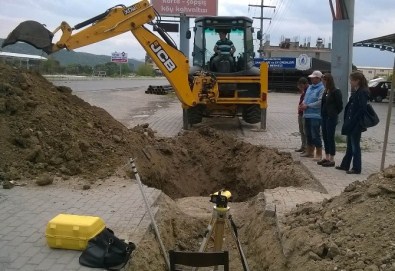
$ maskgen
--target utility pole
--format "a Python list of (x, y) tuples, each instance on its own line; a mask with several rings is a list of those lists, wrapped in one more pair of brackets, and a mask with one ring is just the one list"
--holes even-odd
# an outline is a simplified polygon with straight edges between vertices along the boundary
[(255, 19), (260, 19), (260, 34), (261, 32), (260, 44), (258, 52), (260, 53), (260, 57), (263, 57), (262, 43), (263, 41), (263, 20), (271, 20), (272, 18), (267, 17), (263, 17), (263, 9), (266, 8), (276, 8), (276, 6), (265, 6), (264, 4), (264, 0), (261, 0), (261, 5), (250, 5), (248, 6), (255, 7), (260, 7), (261, 11), (261, 13), (260, 17), (252, 17)]

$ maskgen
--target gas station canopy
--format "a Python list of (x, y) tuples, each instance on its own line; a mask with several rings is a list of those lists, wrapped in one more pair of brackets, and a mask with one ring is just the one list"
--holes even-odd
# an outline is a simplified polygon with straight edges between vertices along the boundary
[(383, 51), (387, 51), (394, 52), (395, 54), (395, 33), (389, 35), (373, 38), (353, 43), (354, 48), (355, 47), (370, 47), (379, 49)]

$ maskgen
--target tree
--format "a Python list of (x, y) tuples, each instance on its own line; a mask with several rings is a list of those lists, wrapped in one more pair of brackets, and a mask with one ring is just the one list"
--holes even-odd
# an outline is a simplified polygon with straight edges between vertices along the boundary
[(42, 72), (43, 73), (49, 73), (49, 74), (61, 72), (63, 69), (62, 70), (59, 63), (60, 62), (51, 57), (49, 57), (48, 60), (44, 61), (42, 61), (40, 65), (40, 69)]
[(139, 66), (138, 67), (136, 73), (137, 75), (144, 76), (154, 76), (155, 74), (155, 72), (151, 65), (143, 64)]
[(119, 65), (121, 65), (121, 67), (122, 75), (124, 76), (128, 75), (132, 72), (129, 65), (127, 63), (123, 63)]

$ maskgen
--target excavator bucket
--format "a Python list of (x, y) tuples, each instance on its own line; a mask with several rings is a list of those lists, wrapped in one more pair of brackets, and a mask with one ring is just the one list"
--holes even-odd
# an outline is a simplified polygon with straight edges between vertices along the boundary
[(48, 54), (52, 53), (52, 39), (54, 35), (41, 24), (35, 21), (26, 21), (19, 24), (8, 36), (4, 41), (1, 47), (3, 47), (14, 44), (19, 41), (25, 42), (37, 48), (42, 50)]

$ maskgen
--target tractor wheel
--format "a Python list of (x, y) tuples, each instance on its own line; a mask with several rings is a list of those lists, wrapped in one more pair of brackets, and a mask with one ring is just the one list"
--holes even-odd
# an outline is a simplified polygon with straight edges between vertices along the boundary
[(243, 108), (242, 115), (243, 120), (248, 123), (253, 124), (257, 123), (261, 121), (261, 110), (259, 106), (260, 105), (248, 105)]

